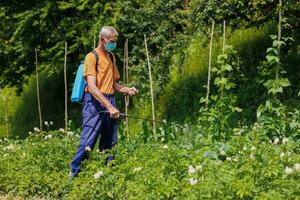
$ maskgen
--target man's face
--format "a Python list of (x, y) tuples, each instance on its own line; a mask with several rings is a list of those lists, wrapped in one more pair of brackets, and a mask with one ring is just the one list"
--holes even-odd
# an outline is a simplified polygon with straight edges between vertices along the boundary
[(113, 43), (115, 43), (113, 42), (117, 43), (118, 39), (117, 35), (113, 34), (111, 34), (111, 35), (105, 38), (102, 38), (105, 44), (110, 42)]

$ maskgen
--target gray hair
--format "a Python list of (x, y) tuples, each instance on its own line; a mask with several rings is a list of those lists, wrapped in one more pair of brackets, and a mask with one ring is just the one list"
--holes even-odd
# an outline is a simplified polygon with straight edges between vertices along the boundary
[(110, 36), (112, 34), (116, 35), (117, 36), (118, 36), (118, 32), (117, 31), (114, 27), (110, 26), (103, 26), (100, 32), (99, 37), (100, 38), (104, 37), (106, 38)]

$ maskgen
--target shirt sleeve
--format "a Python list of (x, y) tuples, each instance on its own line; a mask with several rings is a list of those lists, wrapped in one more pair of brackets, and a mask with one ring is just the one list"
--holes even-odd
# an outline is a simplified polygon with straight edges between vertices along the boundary
[(113, 73), (114, 81), (116, 81), (120, 79), (120, 75), (118, 71), (118, 69), (116, 65), (116, 60), (114, 54), (113, 57)]
[(96, 60), (95, 56), (91, 53), (90, 53), (85, 57), (84, 66), (84, 71), (83, 75), (85, 80), (87, 79), (85, 78), (89, 75), (96, 77), (97, 73), (96, 72)]

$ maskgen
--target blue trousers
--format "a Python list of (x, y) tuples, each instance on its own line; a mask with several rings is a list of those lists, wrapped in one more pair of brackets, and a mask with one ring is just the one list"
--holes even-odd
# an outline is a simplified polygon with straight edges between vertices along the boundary
[[(78, 147), (77, 151), (70, 165), (72, 173), (78, 174), (80, 170), (80, 165), (83, 160), (87, 158), (86, 146), (93, 149), (96, 143), (98, 138), (100, 138), (99, 147), (99, 151), (102, 152), (103, 150), (110, 149), (117, 143), (117, 120), (110, 117), (109, 113), (100, 113), (90, 118), (90, 116), (99, 111), (107, 111), (107, 109), (100, 104), (89, 92), (84, 94), (83, 100), (82, 119), (82, 127), (85, 123), (85, 125), (82, 129), (82, 133), (80, 139), (80, 143)], [(109, 101), (115, 108), (116, 104), (115, 98), (113, 95), (109, 95), (103, 94)], [(113, 157), (107, 157), (107, 161), (113, 159)]]

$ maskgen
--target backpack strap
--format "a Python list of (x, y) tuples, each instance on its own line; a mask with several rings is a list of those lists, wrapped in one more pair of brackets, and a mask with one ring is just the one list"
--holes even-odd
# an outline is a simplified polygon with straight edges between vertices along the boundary
[(110, 59), (113, 64), (114, 64), (114, 58), (113, 53), (109, 52)]
[(97, 68), (99, 60), (99, 56), (96, 50), (94, 50), (90, 53), (93, 53), (96, 59), (96, 63), (95, 68), (96, 68), (96, 72), (98, 72), (98, 66)]
[[(95, 69), (96, 67), (96, 72), (98, 72), (98, 67), (97, 67), (99, 60), (99, 56), (96, 50), (95, 49), (90, 53), (93, 53), (96, 59), (96, 64)], [(112, 63), (114, 64), (114, 57), (113, 53), (109, 52), (109, 56)]]

